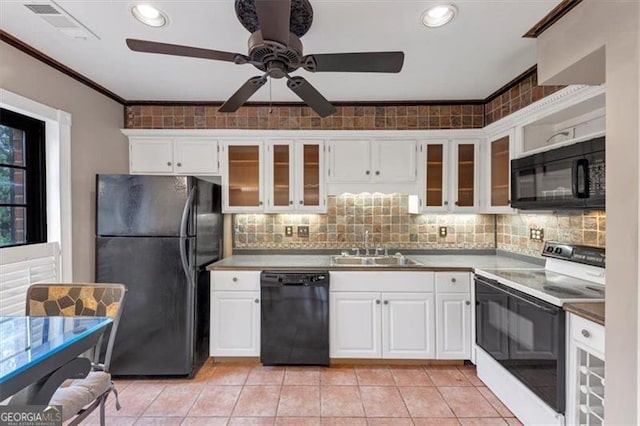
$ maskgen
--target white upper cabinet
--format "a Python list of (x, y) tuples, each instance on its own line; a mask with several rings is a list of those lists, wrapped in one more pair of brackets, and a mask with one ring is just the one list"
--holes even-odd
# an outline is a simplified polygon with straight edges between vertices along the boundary
[(325, 148), (324, 141), (320, 140), (297, 140), (295, 143), (295, 172), (294, 176), (295, 194), (294, 205), (297, 211), (302, 212), (326, 212), (325, 165)]
[(416, 178), (416, 160), (417, 144), (415, 140), (384, 140), (347, 139), (343, 140), (330, 140), (329, 145), (330, 160), (327, 180), (331, 183), (377, 183), (414, 182)]
[(464, 213), (472, 213), (479, 210), (479, 159), (480, 139), (431, 139), (422, 142), (420, 146), (420, 186), (418, 200), (419, 211), (424, 213), (441, 212)]
[(370, 140), (331, 140), (329, 143), (329, 159), (328, 182), (342, 182), (359, 183), (371, 181), (371, 167)]
[(273, 140), (265, 142), (266, 154), (265, 180), (266, 204), (266, 210), (276, 212), (286, 212), (294, 209), (294, 143), (290, 140)]
[(514, 156), (515, 136), (515, 129), (512, 128), (505, 131), (490, 135), (486, 141), (482, 164), (482, 179), (484, 187), (483, 193), (484, 199), (482, 210), (488, 213), (513, 213), (516, 211), (510, 207), (511, 198), (510, 185), (511, 178), (510, 167), (511, 160)]
[(218, 142), (214, 139), (160, 138), (130, 138), (130, 173), (135, 174), (189, 175), (215, 175), (219, 174)]
[(221, 148), (224, 155), (225, 168), (222, 181), (223, 185), (223, 212), (227, 213), (258, 212), (264, 211), (263, 150), (263, 141), (226, 141)]
[(449, 202), (453, 201), (451, 208), (451, 212), (468, 213), (476, 212), (479, 207), (479, 169), (478, 164), (480, 144), (480, 139), (462, 139), (452, 141), (452, 164), (453, 168), (452, 179), (452, 190)]

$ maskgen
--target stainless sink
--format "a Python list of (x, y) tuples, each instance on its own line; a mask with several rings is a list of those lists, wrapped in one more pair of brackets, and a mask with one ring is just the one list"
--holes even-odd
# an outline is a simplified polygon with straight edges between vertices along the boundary
[(378, 266), (404, 266), (419, 265), (419, 263), (411, 259), (404, 256), (344, 256), (336, 255), (331, 257), (331, 266), (371, 266), (373, 267)]

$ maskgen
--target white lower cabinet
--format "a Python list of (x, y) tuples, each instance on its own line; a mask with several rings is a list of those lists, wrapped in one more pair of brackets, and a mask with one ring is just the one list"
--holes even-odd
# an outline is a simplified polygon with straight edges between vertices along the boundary
[(567, 385), (566, 410), (566, 425), (605, 425), (605, 328), (601, 325), (573, 314), (569, 314), (567, 323), (568, 341)]
[(382, 293), (382, 357), (398, 359), (402, 358), (419, 359), (433, 358), (435, 354), (435, 349), (434, 298), (433, 293)]
[(470, 273), (452, 272), (440, 272), (435, 275), (436, 299), (436, 359), (460, 359), (465, 360), (471, 358), (472, 335), (471, 320), (472, 315), (471, 296), (471, 277)]
[(241, 356), (254, 357), (260, 355), (260, 298), (259, 281), (260, 273), (252, 271), (212, 271), (211, 276), (211, 283), (210, 350), (210, 356)]
[(470, 295), (457, 293), (436, 294), (436, 325), (437, 331), (436, 354), (436, 358), (441, 359), (470, 359), (471, 351), (471, 308)]
[(381, 320), (380, 293), (356, 292), (331, 293), (330, 300), (330, 356), (337, 358), (381, 358), (381, 335), (380, 324)]

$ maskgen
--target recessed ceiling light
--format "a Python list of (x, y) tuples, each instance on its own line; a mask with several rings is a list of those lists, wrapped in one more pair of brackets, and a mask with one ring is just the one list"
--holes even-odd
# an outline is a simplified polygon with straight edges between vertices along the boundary
[(147, 25), (154, 27), (161, 27), (166, 25), (168, 21), (167, 16), (163, 12), (151, 5), (147, 4), (134, 5), (131, 11), (134, 17), (141, 22)]
[(428, 27), (439, 27), (444, 25), (448, 23), (453, 20), (457, 13), (457, 8), (450, 4), (443, 4), (441, 5), (436, 5), (431, 7), (424, 12), (421, 17), (421, 20), (424, 25)]

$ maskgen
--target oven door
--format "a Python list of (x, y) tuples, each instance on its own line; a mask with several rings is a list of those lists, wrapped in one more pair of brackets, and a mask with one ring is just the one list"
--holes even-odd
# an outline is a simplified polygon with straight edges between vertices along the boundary
[(557, 412), (563, 413), (565, 408), (565, 348), (564, 311), (560, 308), (481, 276), (476, 275), (475, 281), (476, 297), (476, 344), (497, 361)]

